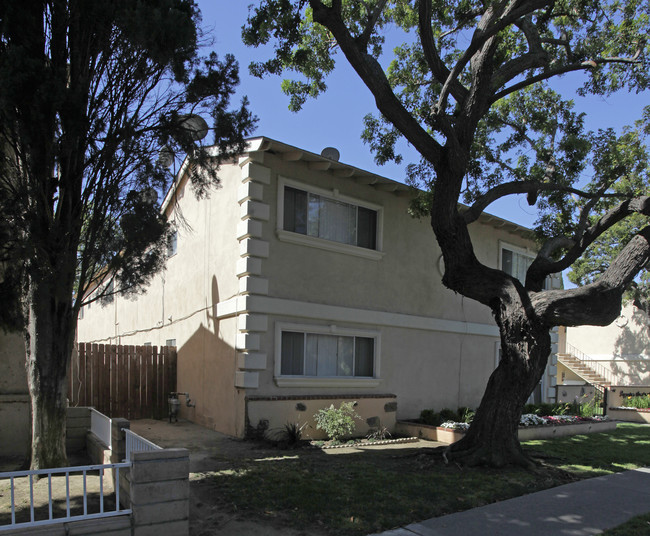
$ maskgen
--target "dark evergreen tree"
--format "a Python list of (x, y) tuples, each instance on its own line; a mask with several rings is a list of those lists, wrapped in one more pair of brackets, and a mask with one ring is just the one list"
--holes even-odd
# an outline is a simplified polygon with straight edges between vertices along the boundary
[[(24, 330), (29, 388), (32, 402), (32, 468), (41, 468), (65, 465), (66, 384), (78, 313), (85, 299), (99, 299), (113, 293), (138, 292), (165, 263), (165, 246), (170, 226), (161, 212), (156, 193), (165, 191), (172, 175), (159, 162), (160, 153), (188, 154), (203, 172), (191, 174), (197, 194), (204, 195), (209, 185), (218, 183), (218, 164), (241, 152), (254, 122), (245, 102), (232, 110), (229, 103), (239, 76), (233, 56), (200, 58), (200, 13), (192, 0), (31, 0), (0, 2), (0, 211), (2, 215), (0, 253), (3, 274), (0, 285), (3, 304), (2, 324)], [(192, 121), (201, 115), (212, 118), (215, 150), (207, 151), (198, 141)]]

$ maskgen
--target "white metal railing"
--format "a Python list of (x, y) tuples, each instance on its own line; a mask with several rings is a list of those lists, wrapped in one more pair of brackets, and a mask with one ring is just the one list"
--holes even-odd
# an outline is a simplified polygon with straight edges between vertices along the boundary
[(159, 446), (128, 429), (124, 428), (126, 439), (126, 461), (131, 462), (131, 454), (135, 452), (146, 452), (158, 450), (162, 450), (163, 449)]
[(91, 432), (94, 434), (110, 449), (112, 448), (112, 423), (111, 419), (93, 408), (90, 408), (91, 420)]
[[(130, 463), (95, 465), (61, 468), (0, 473), (0, 480), (9, 479), (10, 483), (11, 509), (11, 524), (0, 525), (0, 532), (14, 528), (33, 527), (71, 521), (94, 519), (131, 514), (132, 509), (120, 509), (119, 486), (119, 470), (131, 467)], [(47, 477), (48, 499), (48, 519), (36, 519), (34, 500), (34, 476)], [(29, 487), (29, 521), (16, 522), (16, 506), (17, 500), (16, 486), (17, 480), (22, 478), (28, 479)], [(54, 501), (52, 489), (52, 476), (65, 474), (65, 516), (54, 517)], [(71, 507), (70, 478), (79, 472), (82, 479), (83, 493), (82, 503), (84, 512), (80, 514), (73, 513)], [(88, 473), (98, 471), (99, 483), (99, 512), (89, 513), (87, 481)], [(106, 469), (115, 471), (115, 509), (105, 510), (104, 473)], [(26, 498), (21, 497), (21, 502), (26, 503)]]
[(566, 349), (567, 353), (575, 357), (592, 370), (611, 385), (616, 382), (610, 370), (593, 358), (586, 354), (567, 342), (566, 345)]

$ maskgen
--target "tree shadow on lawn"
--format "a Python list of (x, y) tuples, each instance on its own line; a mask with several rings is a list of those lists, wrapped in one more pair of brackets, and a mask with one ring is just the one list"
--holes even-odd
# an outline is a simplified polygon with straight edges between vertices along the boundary
[[(91, 463), (85, 451), (77, 453), (69, 453), (68, 458), (69, 466), (71, 470), (67, 484), (65, 474), (56, 474), (51, 477), (51, 485), (47, 477), (33, 478), (34, 517), (35, 521), (49, 520), (49, 499), (51, 486), (52, 507), (52, 518), (58, 519), (67, 517), (67, 507), (66, 494), (69, 488), (70, 500), (70, 516), (84, 515), (83, 491), (85, 486), (87, 494), (85, 514), (99, 513), (101, 506), (100, 479), (98, 470), (87, 472), (85, 485), (82, 472), (74, 469)], [(16, 523), (28, 522), (31, 518), (30, 507), (30, 486), (29, 477), (16, 477), (14, 481), (14, 502)], [(11, 483), (9, 478), (0, 480), (0, 527), (11, 523)], [(105, 471), (103, 479), (103, 512), (115, 511), (115, 494), (112, 489), (109, 478), (109, 471)], [(12, 471), (22, 469), (17, 466), (6, 468)]]
[(470, 468), (444, 464), (441, 456), (429, 448), (404, 448), (398, 450), (378, 449), (339, 453), (310, 448), (289, 450), (259, 451), (261, 457), (233, 460), (227, 469), (191, 474), (191, 489), (194, 515), (200, 515), (207, 505), (217, 505), (222, 512), (280, 526), (315, 527), (329, 534), (361, 535), (388, 529), (513, 497), (567, 482), (566, 473), (552, 470), (536, 474), (517, 468), (492, 469)]
[(630, 423), (618, 423), (616, 429), (608, 432), (581, 435), (545, 440), (528, 441), (523, 444), (524, 448), (531, 456), (543, 459), (547, 463), (570, 472), (578, 478), (585, 478), (603, 475), (643, 466), (650, 466), (650, 426)]
[[(83, 514), (93, 514), (100, 513), (101, 496), (99, 492), (88, 492), (84, 511), (83, 495), (71, 487), (70, 508), (70, 516), (79, 516)], [(65, 477), (52, 477), (53, 492), (52, 507), (52, 519), (67, 518), (67, 502), (65, 496)], [(34, 521), (42, 521), (50, 519), (47, 490), (35, 489), (39, 487), (47, 487), (47, 479), (42, 479), (35, 484), (34, 501)], [(29, 494), (29, 485), (25, 488), (17, 489), (14, 497), (15, 511), (15, 523), (29, 522), (31, 518)], [(0, 527), (11, 524), (11, 495), (8, 486), (2, 486), (0, 493)], [(105, 493), (103, 499), (103, 512), (115, 511), (115, 500), (114, 493)]]

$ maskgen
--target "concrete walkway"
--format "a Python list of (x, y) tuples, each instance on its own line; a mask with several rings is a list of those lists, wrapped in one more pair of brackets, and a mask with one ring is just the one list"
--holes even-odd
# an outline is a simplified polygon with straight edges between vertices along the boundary
[(617, 526), (636, 516), (650, 512), (650, 467), (580, 481), (466, 511), (432, 519), (382, 533), (376, 536), (559, 536), (591, 536)]

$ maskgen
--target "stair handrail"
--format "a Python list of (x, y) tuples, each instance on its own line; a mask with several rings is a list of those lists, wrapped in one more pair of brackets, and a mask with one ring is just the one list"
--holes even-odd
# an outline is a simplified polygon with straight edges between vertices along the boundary
[(602, 378), (603, 378), (611, 385), (616, 383), (612, 372), (590, 356), (581, 351), (566, 341), (566, 352), (579, 360), (595, 372)]

